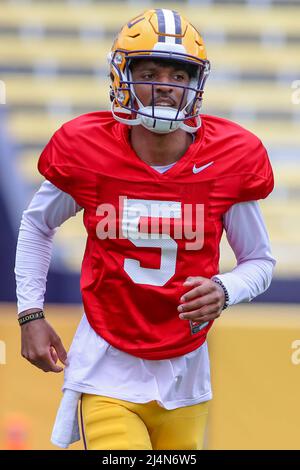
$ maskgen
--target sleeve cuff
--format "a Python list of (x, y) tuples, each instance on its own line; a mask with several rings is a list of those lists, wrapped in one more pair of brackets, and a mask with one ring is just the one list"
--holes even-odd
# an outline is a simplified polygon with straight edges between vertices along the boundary
[(22, 304), (18, 303), (18, 306), (17, 311), (18, 315), (24, 311), (29, 309), (36, 308), (42, 310), (43, 310), (44, 306), (43, 302), (32, 302), (27, 304), (25, 303)]
[(222, 282), (226, 289), (228, 293), (229, 297), (228, 306), (243, 302), (250, 302), (249, 289), (247, 285), (243, 280), (233, 273), (226, 273), (222, 274), (219, 274), (212, 277), (211, 279), (218, 279)]

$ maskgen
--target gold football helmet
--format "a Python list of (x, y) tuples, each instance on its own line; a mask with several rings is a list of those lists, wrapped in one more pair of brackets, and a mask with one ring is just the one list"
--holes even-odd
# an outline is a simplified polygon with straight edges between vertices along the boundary
[[(202, 38), (195, 28), (183, 17), (175, 11), (166, 9), (150, 9), (129, 21), (122, 29), (115, 40), (109, 55), (111, 84), (112, 113), (117, 120), (129, 125), (142, 125), (153, 132), (162, 133), (172, 132), (181, 127), (188, 132), (194, 132), (201, 126), (200, 111), (204, 85), (210, 71), (210, 64), (207, 59), (205, 47)], [(135, 59), (148, 59), (146, 58), (181, 62), (193, 65), (197, 72), (190, 80), (189, 86), (180, 85), (184, 96), (186, 96), (186, 103), (183, 109), (175, 109), (171, 107), (149, 106), (144, 106), (137, 97), (135, 91), (135, 83), (132, 79), (130, 66)], [(120, 113), (130, 114), (131, 118), (120, 117)], [(147, 82), (150, 86), (155, 87), (159, 82)]]

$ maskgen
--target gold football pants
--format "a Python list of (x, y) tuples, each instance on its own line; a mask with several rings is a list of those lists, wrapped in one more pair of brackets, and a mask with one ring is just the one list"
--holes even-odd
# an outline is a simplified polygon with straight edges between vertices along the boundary
[(158, 405), (156, 401), (140, 404), (107, 397), (83, 393), (81, 403), (82, 430), (85, 446), (88, 450), (166, 450), (170, 449), (185, 450), (202, 450), (208, 411), (208, 402), (171, 410), (167, 410)]

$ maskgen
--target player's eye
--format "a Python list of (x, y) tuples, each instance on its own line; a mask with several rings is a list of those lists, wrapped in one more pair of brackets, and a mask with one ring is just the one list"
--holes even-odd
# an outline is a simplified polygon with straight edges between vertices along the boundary
[(142, 79), (147, 80), (153, 80), (154, 76), (155, 75), (151, 72), (144, 72), (146, 73), (142, 74)]
[(173, 76), (176, 81), (184, 81), (186, 78), (184, 74), (179, 73), (175, 73), (174, 76)]

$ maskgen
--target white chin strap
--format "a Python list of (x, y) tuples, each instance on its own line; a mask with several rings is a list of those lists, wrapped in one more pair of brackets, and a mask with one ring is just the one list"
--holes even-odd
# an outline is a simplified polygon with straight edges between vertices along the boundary
[[(154, 109), (155, 118), (152, 117), (152, 106), (147, 106), (145, 107), (141, 107), (139, 108), (141, 124), (147, 129), (154, 132), (162, 134), (172, 132), (178, 129), (180, 126), (181, 121), (174, 121), (178, 113), (178, 119), (182, 119), (185, 117), (181, 111), (179, 112), (175, 109), (171, 107), (161, 106), (155, 106)], [(164, 118), (166, 119), (159, 119)]]
[(173, 119), (184, 119), (184, 113), (174, 108), (165, 106), (155, 106), (154, 109), (155, 118), (152, 117), (152, 106), (140, 106), (138, 111), (144, 114), (139, 114), (133, 119), (129, 119), (123, 118), (115, 113), (131, 114), (131, 111), (125, 109), (120, 107), (116, 108), (114, 102), (112, 104), (112, 113), (115, 119), (124, 124), (131, 126), (141, 125), (151, 132), (162, 134), (170, 133), (175, 131), (178, 129), (182, 129), (189, 133), (195, 133), (201, 126), (201, 121), (200, 116), (196, 116), (196, 125), (192, 126), (185, 124), (184, 121), (176, 121)]

